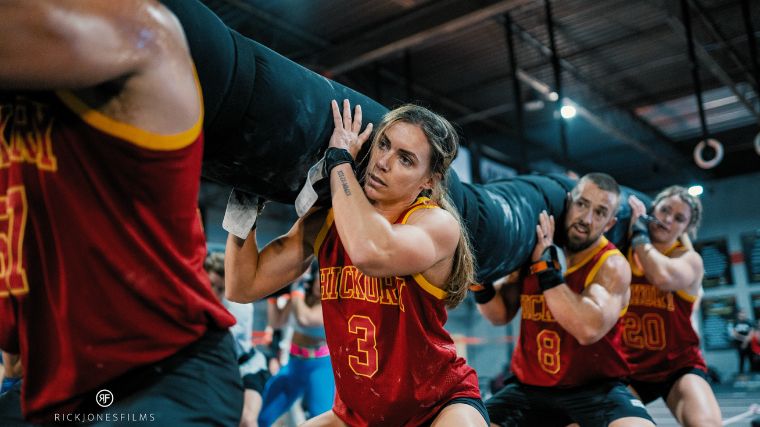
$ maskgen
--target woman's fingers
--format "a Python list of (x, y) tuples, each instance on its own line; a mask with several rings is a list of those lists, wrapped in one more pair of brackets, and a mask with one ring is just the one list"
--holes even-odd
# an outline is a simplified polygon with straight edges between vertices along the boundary
[(628, 199), (629, 204), (633, 212), (639, 215), (641, 215), (646, 212), (646, 208), (643, 202), (634, 195), (630, 195)]
[(355, 107), (354, 112), (354, 117), (351, 128), (352, 132), (356, 133), (358, 134), (361, 129), (362, 121), (362, 113), (361, 106), (357, 104)]
[(343, 129), (350, 130), (352, 129), (352, 121), (351, 116), (350, 103), (348, 99), (344, 99), (343, 106)]
[(331, 106), (334, 123), (335, 128), (342, 128), (343, 124), (343, 123), (340, 111), (336, 100), (332, 100), (331, 102)]
[(371, 134), (373, 128), (373, 124), (369, 123), (365, 129), (360, 135), (359, 133), (359, 138), (358, 138), (360, 145), (367, 141), (369, 137)]
[(548, 236), (550, 229), (551, 226), (550, 219), (546, 211), (542, 211), (540, 215), (540, 222), (544, 235), (544, 237)]

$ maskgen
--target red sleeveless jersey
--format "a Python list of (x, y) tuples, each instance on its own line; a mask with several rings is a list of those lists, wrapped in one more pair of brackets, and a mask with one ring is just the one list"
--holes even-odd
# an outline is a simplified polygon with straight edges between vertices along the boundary
[[(694, 304), (697, 298), (682, 290), (674, 292), (661, 290), (649, 283), (633, 251), (629, 251), (628, 258), (632, 272), (631, 297), (628, 310), (623, 319), (623, 348), (632, 370), (631, 379), (647, 382), (659, 382), (667, 380), (673, 373), (687, 367), (694, 367), (706, 371), (706, 366), (699, 347), (699, 339), (691, 323), (691, 317)], [(665, 255), (669, 254), (681, 245), (674, 245)]]
[(41, 92), (22, 95), (0, 92), (0, 293), (0, 349), (21, 353), (25, 374), (22, 390), (22, 410), (32, 420), (49, 420), (53, 413), (74, 411), (82, 399), (94, 399), (98, 386), (134, 368), (164, 359), (199, 338), (210, 327), (227, 328), (235, 321), (215, 298), (202, 267), (205, 251), (205, 243), (197, 207), (202, 150), (201, 120), (191, 129), (178, 135), (160, 136), (113, 120), (89, 108), (70, 92)]
[(753, 334), (750, 340), (749, 349), (750, 349), (752, 354), (759, 355), (760, 355), (760, 338), (759, 338), (757, 333), (756, 333), (754, 334)]
[[(590, 345), (582, 345), (554, 319), (541, 292), (536, 275), (530, 275), (524, 278), (520, 303), (522, 314), (520, 335), (511, 364), (512, 371), (522, 383), (541, 387), (570, 387), (579, 386), (602, 380), (625, 377), (630, 373), (621, 349), (621, 324), (620, 320), (600, 341)], [(565, 275), (565, 282), (575, 293), (582, 293), (585, 287), (593, 283), (596, 274), (608, 257), (614, 255), (623, 255), (603, 235), (601, 241), (588, 257), (577, 264), (569, 267)]]
[[(350, 426), (417, 426), (436, 415), (444, 404), (456, 397), (480, 398), (477, 375), (456, 352), (454, 342), (443, 326), (447, 319), (445, 304), (446, 292), (432, 285), (421, 275), (379, 278), (366, 276), (353, 265), (342, 244), (333, 220), (331, 209), (315, 243), (315, 253), (319, 260), (323, 316), (336, 385), (336, 394), (333, 412)], [(411, 213), (418, 209), (437, 207), (421, 198), (400, 216), (396, 223), (405, 223)]]

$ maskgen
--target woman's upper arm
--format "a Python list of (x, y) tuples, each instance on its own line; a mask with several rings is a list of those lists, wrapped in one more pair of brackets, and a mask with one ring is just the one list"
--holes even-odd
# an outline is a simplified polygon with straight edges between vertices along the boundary
[(442, 260), (452, 257), (458, 244), (461, 231), (459, 224), (452, 215), (441, 209), (425, 209), (414, 213), (405, 224), (394, 224), (391, 228), (392, 232), (389, 246), (381, 248), (370, 257), (355, 264), (366, 274), (377, 276), (406, 275), (424, 272)]
[[(299, 278), (309, 267), (313, 256), (313, 240), (316, 235), (317, 221), (325, 216), (318, 212), (310, 214), (298, 219), (287, 233), (274, 239), (259, 251), (254, 269), (250, 272), (250, 277), (245, 273), (235, 281), (247, 280), (239, 285), (234, 293), (228, 293), (228, 298), (234, 295), (235, 299), (241, 302), (248, 302), (257, 300), (271, 294)], [(241, 261), (237, 263), (241, 269), (247, 269), (246, 265), (240, 265)]]
[(258, 266), (262, 275), (264, 280), (271, 278), (280, 282), (289, 283), (299, 278), (310, 265), (314, 250), (314, 241), (324, 220), (325, 212), (314, 211), (297, 220), (288, 232), (267, 244), (261, 252)]

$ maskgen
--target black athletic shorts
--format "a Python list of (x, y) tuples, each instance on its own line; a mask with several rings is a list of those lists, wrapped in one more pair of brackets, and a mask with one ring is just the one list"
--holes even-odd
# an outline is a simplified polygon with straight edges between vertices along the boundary
[(568, 388), (556, 388), (531, 386), (520, 383), (514, 376), (507, 380), (505, 387), (485, 402), (491, 422), (503, 426), (554, 426), (563, 427), (574, 422), (586, 427), (593, 426), (606, 426), (615, 420), (627, 417), (638, 417), (654, 422), (641, 401), (634, 396), (622, 381), (612, 380), (585, 386)]
[(483, 417), (487, 425), (490, 425), (490, 421), (487, 410), (481, 398), (460, 397), (452, 399), (445, 404), (441, 409), (438, 414), (446, 407), (450, 405), (459, 403), (466, 404), (476, 409)]
[(646, 382), (630, 380), (629, 384), (635, 391), (639, 395), (640, 399), (644, 404), (648, 404), (656, 400), (661, 397), (666, 400), (669, 393), (676, 381), (683, 376), (687, 374), (694, 374), (704, 379), (710, 384), (710, 378), (706, 372), (696, 367), (687, 367), (677, 371), (662, 382)]
[(242, 381), (244, 389), (249, 389), (257, 392), (263, 396), (265, 386), (271, 375), (268, 370), (264, 369), (252, 374), (247, 374), (242, 377)]

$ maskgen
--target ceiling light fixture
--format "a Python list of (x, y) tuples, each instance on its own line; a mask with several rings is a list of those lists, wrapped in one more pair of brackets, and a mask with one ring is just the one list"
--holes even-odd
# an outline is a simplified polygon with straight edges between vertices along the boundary
[(566, 106), (562, 106), (560, 112), (561, 116), (565, 119), (570, 119), (576, 116), (577, 112), (576, 108), (574, 106), (568, 105), (564, 105)]
[(703, 186), (699, 185), (693, 185), (688, 188), (688, 194), (692, 195), (692, 196), (696, 197), (700, 195), (704, 192)]

